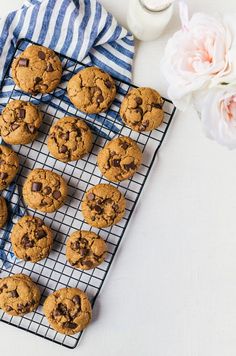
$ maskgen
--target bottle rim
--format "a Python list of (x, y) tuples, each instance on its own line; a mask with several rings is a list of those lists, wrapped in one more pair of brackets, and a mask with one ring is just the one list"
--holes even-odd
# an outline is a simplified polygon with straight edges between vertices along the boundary
[(147, 6), (144, 2), (146, 0), (139, 0), (139, 2), (144, 9), (149, 11), (150, 12), (155, 13), (162, 12), (168, 9), (173, 3), (174, 2), (171, 2), (167, 3), (164, 7), (160, 7), (155, 9), (153, 9)]

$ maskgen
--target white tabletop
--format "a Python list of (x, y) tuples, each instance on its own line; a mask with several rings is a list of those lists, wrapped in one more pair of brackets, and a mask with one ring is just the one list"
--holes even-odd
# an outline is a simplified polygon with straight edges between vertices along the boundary
[[(236, 217), (236, 152), (227, 150), (210, 141), (203, 135), (199, 118), (192, 110), (185, 113), (178, 113), (167, 136), (130, 224), (94, 310), (95, 320), (84, 334), (79, 347), (74, 350), (68, 350), (38, 337), (0, 323), (0, 354), (21, 356), (38, 355), (62, 356), (79, 354), (83, 356), (214, 356), (235, 356), (236, 350)], [(167, 37), (177, 29), (178, 21), (174, 19), (165, 35), (160, 40), (150, 43), (137, 43), (136, 56), (134, 66), (134, 84), (152, 86), (165, 95), (166, 84), (159, 71), (159, 63)], [(188, 0), (191, 11), (205, 11), (211, 13), (235, 10), (235, 0)], [(125, 26), (125, 17), (128, 4), (128, 0), (103, 0), (101, 1)], [(11, 8), (21, 5), (22, 0), (1, 1), (1, 16)]]

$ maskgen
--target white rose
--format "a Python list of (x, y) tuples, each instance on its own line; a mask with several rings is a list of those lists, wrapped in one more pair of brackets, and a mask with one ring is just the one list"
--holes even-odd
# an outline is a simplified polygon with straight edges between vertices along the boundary
[(227, 85), (216, 88), (210, 89), (203, 103), (201, 113), (202, 122), (204, 129), (206, 133), (210, 138), (227, 147), (231, 149), (236, 148), (236, 84), (234, 85)]
[(185, 13), (185, 24), (182, 20), (183, 29), (175, 33), (173, 37), (168, 41), (165, 52), (164, 58), (162, 64), (162, 68), (169, 85), (168, 90), (168, 95), (178, 108), (183, 110), (191, 101), (194, 94), (199, 90), (209, 87), (213, 87), (219, 83), (236, 79), (236, 69), (235, 42), (236, 32), (234, 16), (226, 16), (222, 22), (206, 14), (196, 13), (189, 21)]

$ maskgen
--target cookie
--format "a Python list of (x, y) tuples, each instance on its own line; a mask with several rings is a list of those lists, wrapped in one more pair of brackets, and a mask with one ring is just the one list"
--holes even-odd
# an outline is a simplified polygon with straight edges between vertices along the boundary
[(19, 167), (19, 160), (17, 154), (10, 148), (6, 146), (2, 145), (0, 145), (0, 190), (4, 189), (12, 182), (16, 175), (18, 171)]
[(107, 248), (105, 241), (92, 231), (85, 231), (81, 230), (73, 233), (68, 239), (66, 243), (66, 257), (68, 262), (73, 266), (83, 270), (87, 270), (95, 268), (103, 262), (106, 256)]
[(139, 148), (135, 142), (131, 138), (127, 137), (120, 137), (110, 141), (103, 149), (99, 152), (97, 160), (98, 166), (102, 174), (109, 180), (116, 182), (124, 180), (132, 177), (139, 168), (141, 164), (142, 158), (142, 154)]
[(56, 291), (52, 294), (48, 296), (43, 305), (43, 310), (48, 321), (51, 327), (62, 334), (71, 335), (75, 334), (81, 331), (88, 325), (90, 321), (92, 316), (92, 312), (91, 305), (85, 293), (77, 288), (63, 288)]
[(27, 275), (21, 274), (15, 274), (15, 275), (7, 277), (0, 279), (0, 308), (4, 310), (8, 314), (14, 316), (22, 316), (36, 309), (39, 303), (40, 299), (40, 293), (39, 289), (35, 283)]
[(26, 203), (28, 205), (32, 208), (46, 213), (50, 213), (55, 211), (59, 209), (63, 205), (67, 195), (67, 185), (63, 178), (59, 175), (51, 171), (43, 169), (34, 169), (28, 176), (25, 183), (23, 187), (23, 196)]
[(35, 95), (39, 93), (49, 93), (55, 89), (61, 81), (62, 71), (62, 67), (61, 62), (58, 56), (50, 49), (43, 46), (31, 45), (22, 52), (13, 62), (12, 69), (12, 73), (13, 79), (18, 86), (25, 92)]
[(121, 105), (120, 110), (120, 115), (125, 124), (131, 128), (132, 130), (140, 132), (145, 131), (151, 131), (160, 126), (163, 121), (164, 117), (164, 113), (162, 109), (163, 104), (163, 100), (160, 95), (156, 90), (150, 88), (146, 88), (137, 88), (130, 90), (124, 99)]
[(7, 220), (8, 216), (8, 211), (5, 199), (1, 196), (0, 197), (0, 228), (2, 228), (5, 224)]
[(36, 106), (31, 103), (20, 100), (13, 100), (7, 104), (0, 117), (0, 134), (6, 143), (15, 145), (20, 144), (27, 144), (33, 141), (36, 137), (40, 126), (42, 121), (42, 116), (40, 112)]
[(51, 154), (57, 159), (61, 161), (66, 162), (77, 160), (81, 158), (86, 154), (92, 149), (92, 135), (91, 131), (85, 122), (79, 119), (72, 117), (64, 117), (56, 122), (51, 128), (49, 133), (48, 144), (48, 148)]
[(109, 108), (113, 101), (116, 95), (116, 88), (115, 83), (111, 76), (100, 69), (96, 67), (89, 67), (80, 71), (69, 80), (67, 91), (68, 89), (68, 94), (71, 101), (77, 108), (83, 112), (91, 114), (105, 111)]
[(110, 226), (119, 222), (122, 218), (124, 216), (126, 203), (125, 199), (118, 189), (111, 185), (107, 184), (98, 184), (93, 187), (86, 192), (83, 199), (82, 204), (82, 213), (87, 223), (94, 227), (101, 228)]
[(11, 235), (11, 241), (14, 253), (18, 258), (27, 261), (36, 262), (46, 258), (49, 254), (52, 247), (53, 241), (53, 237), (51, 229), (44, 224), (43, 220), (36, 217), (28, 216), (24, 216), (17, 222), (13, 228)]

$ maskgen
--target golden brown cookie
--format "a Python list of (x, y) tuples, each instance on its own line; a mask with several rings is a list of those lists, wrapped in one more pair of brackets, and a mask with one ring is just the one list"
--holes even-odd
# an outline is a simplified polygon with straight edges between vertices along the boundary
[(62, 334), (71, 335), (75, 334), (81, 331), (88, 325), (90, 321), (92, 316), (92, 312), (91, 305), (85, 293), (77, 288), (63, 288), (56, 291), (52, 294), (48, 296), (44, 303), (43, 310), (48, 321), (51, 327)]
[(1, 196), (0, 197), (0, 228), (2, 228), (5, 224), (7, 220), (8, 216), (8, 211), (5, 199)]
[(96, 67), (89, 67), (80, 71), (74, 76), (70, 80), (67, 88), (69, 97), (72, 102), (77, 108), (86, 113), (97, 113), (105, 111), (109, 108), (113, 101), (116, 95), (116, 88), (115, 83), (111, 76), (100, 69)]
[(21, 274), (15, 274), (15, 275), (7, 277), (0, 279), (0, 308), (4, 310), (8, 314), (14, 316), (21, 316), (30, 312), (36, 309), (39, 303), (40, 297), (40, 293), (39, 289), (35, 283), (27, 275)]
[(97, 158), (98, 166), (102, 174), (109, 180), (116, 182), (124, 180), (132, 177), (139, 168), (141, 164), (142, 158), (142, 154), (138, 146), (131, 138), (127, 137), (120, 137), (110, 141), (105, 146), (99, 153)]
[(122, 218), (124, 216), (126, 203), (125, 199), (118, 189), (111, 185), (107, 184), (98, 184), (93, 187), (86, 192), (83, 199), (82, 204), (82, 213), (87, 223), (94, 227), (101, 228), (110, 226), (119, 222)]
[(61, 62), (58, 56), (50, 49), (43, 46), (31, 45), (18, 56), (13, 62), (12, 69), (12, 73), (13, 79), (18, 86), (25, 92), (35, 95), (39, 93), (48, 93), (52, 91), (57, 87), (61, 80), (62, 72), (62, 67)]
[(20, 100), (13, 100), (7, 104), (2, 113), (0, 117), (0, 134), (6, 143), (15, 145), (20, 144), (27, 144), (33, 141), (36, 137), (40, 126), (42, 121), (42, 116), (39, 110), (36, 106), (31, 103)]
[(120, 115), (125, 124), (131, 128), (132, 130), (140, 132), (145, 131), (151, 131), (160, 126), (164, 118), (164, 113), (162, 109), (163, 104), (163, 100), (160, 95), (156, 90), (149, 88), (142, 87), (144, 88), (137, 88), (130, 90), (124, 99), (121, 105), (120, 110)]
[(92, 146), (92, 135), (91, 131), (87, 125), (83, 120), (78, 119), (74, 117), (64, 117), (56, 122), (51, 128), (49, 133), (48, 144), (48, 148), (51, 154), (57, 159), (61, 161), (66, 162), (77, 160), (81, 158), (91, 150)]
[(18, 171), (19, 167), (19, 160), (17, 154), (10, 148), (4, 145), (0, 145), (0, 190), (4, 189), (12, 182), (16, 175)]
[(42, 169), (34, 169), (28, 176), (25, 183), (23, 187), (23, 196), (26, 203), (28, 205), (32, 208), (43, 212), (50, 213), (55, 211), (59, 209), (63, 205), (67, 195), (67, 185), (63, 178), (59, 175), (54, 172), (48, 170)]
[(44, 224), (43, 220), (36, 217), (28, 216), (24, 216), (17, 222), (13, 228), (11, 235), (11, 241), (14, 253), (17, 257), (26, 261), (36, 262), (43, 259), (48, 256), (52, 247), (53, 241), (53, 237), (51, 229)]
[(83, 270), (87, 270), (95, 268), (103, 262), (106, 256), (107, 248), (105, 241), (92, 231), (86, 231), (80, 230), (73, 233), (68, 239), (66, 243), (66, 257), (68, 262), (73, 266)]

